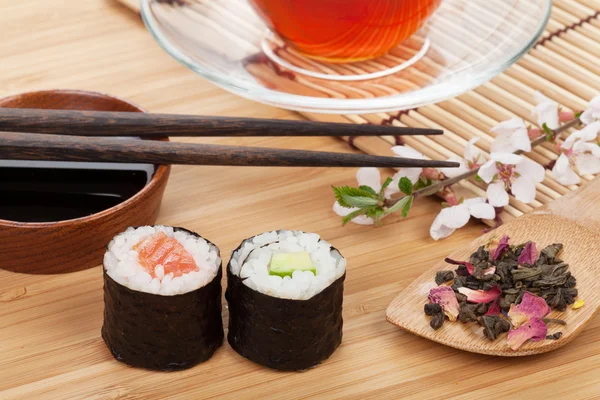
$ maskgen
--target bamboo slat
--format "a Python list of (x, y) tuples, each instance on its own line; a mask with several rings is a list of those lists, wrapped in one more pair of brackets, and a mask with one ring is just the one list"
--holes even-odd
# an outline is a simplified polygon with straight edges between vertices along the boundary
[[(534, 48), (516, 64), (489, 82), (456, 98), (406, 111), (355, 116), (335, 116), (336, 120), (345, 119), (353, 123), (390, 123), (400, 126), (431, 127), (442, 128), (447, 133), (442, 137), (413, 137), (403, 141), (429, 158), (447, 158), (453, 155), (461, 156), (466, 141), (474, 137), (480, 138), (476, 145), (485, 155), (489, 153), (494, 134), (489, 129), (501, 121), (517, 116), (534, 126), (536, 121), (532, 114), (535, 92), (540, 91), (567, 109), (578, 111), (584, 109), (589, 101), (600, 92), (600, 25), (599, 16), (600, 0), (557, 0), (545, 34)], [(509, 207), (502, 212), (501, 218), (515, 217), (546, 204), (580, 186), (576, 185), (565, 186), (556, 181), (548, 170), (544, 181), (537, 185), (536, 201), (528, 205), (519, 202), (511, 195)], [(558, 157), (556, 147), (550, 144), (544, 144), (535, 148), (526, 156), (543, 165), (548, 165)], [(377, 154), (382, 145), (373, 146), (361, 143), (356, 139), (352, 143), (366, 153)], [(461, 185), (475, 196), (484, 195), (480, 184), (474, 181)], [(449, 28), (448, 33), (458, 39), (464, 31), (455, 26)], [(582, 176), (582, 185), (591, 180), (594, 176)], [(394, 145), (393, 138), (383, 138), (387, 142)], [(315, 114), (304, 114), (309, 118), (316, 118)], [(327, 120), (330, 118), (321, 116), (318, 120)]]

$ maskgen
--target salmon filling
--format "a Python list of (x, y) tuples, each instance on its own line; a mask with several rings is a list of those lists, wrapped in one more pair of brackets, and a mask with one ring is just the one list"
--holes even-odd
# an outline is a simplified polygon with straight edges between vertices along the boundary
[(164, 232), (159, 232), (143, 239), (132, 248), (139, 253), (139, 262), (147, 271), (151, 276), (155, 277), (155, 269), (157, 265), (162, 265), (164, 269), (164, 275), (172, 273), (174, 277), (178, 277), (193, 271), (198, 271), (199, 269), (190, 253), (176, 239), (168, 237)]

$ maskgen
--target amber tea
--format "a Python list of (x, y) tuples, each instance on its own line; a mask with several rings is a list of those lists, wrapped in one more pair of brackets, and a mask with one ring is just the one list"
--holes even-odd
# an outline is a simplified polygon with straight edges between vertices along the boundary
[(272, 30), (279, 34), (286, 43), (310, 57), (335, 62), (358, 61), (377, 57), (383, 55), (417, 31), (440, 4), (441, 0), (252, 0), (251, 2)]

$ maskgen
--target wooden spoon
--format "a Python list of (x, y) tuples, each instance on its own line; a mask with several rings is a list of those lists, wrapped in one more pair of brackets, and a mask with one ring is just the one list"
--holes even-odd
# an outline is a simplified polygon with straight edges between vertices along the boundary
[(537, 210), (514, 220), (477, 239), (466, 247), (452, 253), (449, 257), (458, 260), (465, 260), (482, 245), (495, 236), (499, 238), (505, 234), (510, 236), (510, 243), (515, 244), (531, 241), (537, 242), (539, 249), (553, 243), (563, 243), (564, 247), (560, 257), (569, 264), (569, 269), (577, 279), (578, 298), (584, 300), (585, 306), (575, 311), (569, 306), (565, 312), (554, 311), (546, 318), (559, 318), (566, 321), (567, 325), (548, 324), (548, 334), (563, 331), (563, 336), (557, 340), (528, 341), (516, 351), (511, 350), (507, 344), (506, 334), (501, 335), (497, 340), (491, 341), (482, 336), (483, 328), (476, 323), (445, 322), (441, 329), (435, 331), (429, 326), (430, 318), (425, 315), (423, 309), (430, 288), (435, 286), (434, 278), (437, 271), (456, 269), (442, 260), (414, 281), (395, 298), (387, 309), (387, 320), (405, 330), (431, 340), (465, 351), (498, 356), (522, 356), (544, 353), (564, 346), (583, 330), (584, 326), (596, 313), (600, 307), (600, 177), (588, 183), (579, 190), (553, 202), (543, 210)]

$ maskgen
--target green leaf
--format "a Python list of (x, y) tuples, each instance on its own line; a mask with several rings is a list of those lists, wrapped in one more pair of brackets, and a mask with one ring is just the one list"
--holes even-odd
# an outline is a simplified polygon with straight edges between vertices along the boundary
[(548, 127), (546, 123), (543, 123), (542, 127), (544, 132), (546, 133), (546, 140), (549, 141), (553, 140), (554, 136), (554, 132)]
[(389, 185), (393, 182), (393, 179), (389, 177), (384, 181), (379, 194), (379, 199), (382, 200), (383, 200), (385, 191)]
[(342, 195), (342, 198), (345, 204), (347, 204), (351, 207), (365, 208), (376, 205), (379, 203), (377, 199), (374, 199), (370, 197), (358, 196)]
[(483, 180), (477, 173), (474, 177), (474, 180), (478, 182), (483, 182)]
[(347, 208), (357, 207), (362, 208), (367, 206), (376, 205), (379, 200), (372, 198), (372, 193), (368, 191), (358, 188), (354, 188), (347, 186), (343, 186), (339, 187), (331, 186), (337, 201), (340, 205)]
[(421, 177), (416, 183), (413, 187), (413, 191), (417, 191), (424, 188), (432, 185), (433, 183), (432, 179)]
[(363, 185), (359, 186), (359, 189), (363, 190), (370, 193), (371, 194), (373, 198), (377, 198), (378, 194), (377, 193), (372, 187), (366, 185)]
[(345, 216), (342, 221), (342, 225), (345, 225), (353, 219), (359, 216), (363, 215), (367, 213), (367, 209), (359, 209)]
[(414, 198), (413, 196), (408, 196), (408, 200), (402, 209), (402, 217), (405, 218), (407, 217), (410, 210), (411, 209)]
[(583, 113), (583, 111), (579, 111), (581, 112), (578, 112), (574, 114), (576, 118), (582, 117), (581, 116)]
[[(406, 196), (402, 198), (392, 206), (388, 208), (385, 212), (386, 216), (393, 213), (402, 210), (404, 215), (404, 208), (407, 204), (411, 204), (412, 206), (412, 200), (413, 196)], [(409, 208), (410, 210), (410, 205)]]
[(402, 177), (399, 181), (398, 185), (400, 190), (407, 195), (411, 195), (413, 190), (413, 185), (411, 181), (406, 177)]
[(384, 211), (382, 207), (373, 207), (366, 209), (366, 215), (371, 218), (372, 218), (376, 221), (380, 219), (384, 216)]

